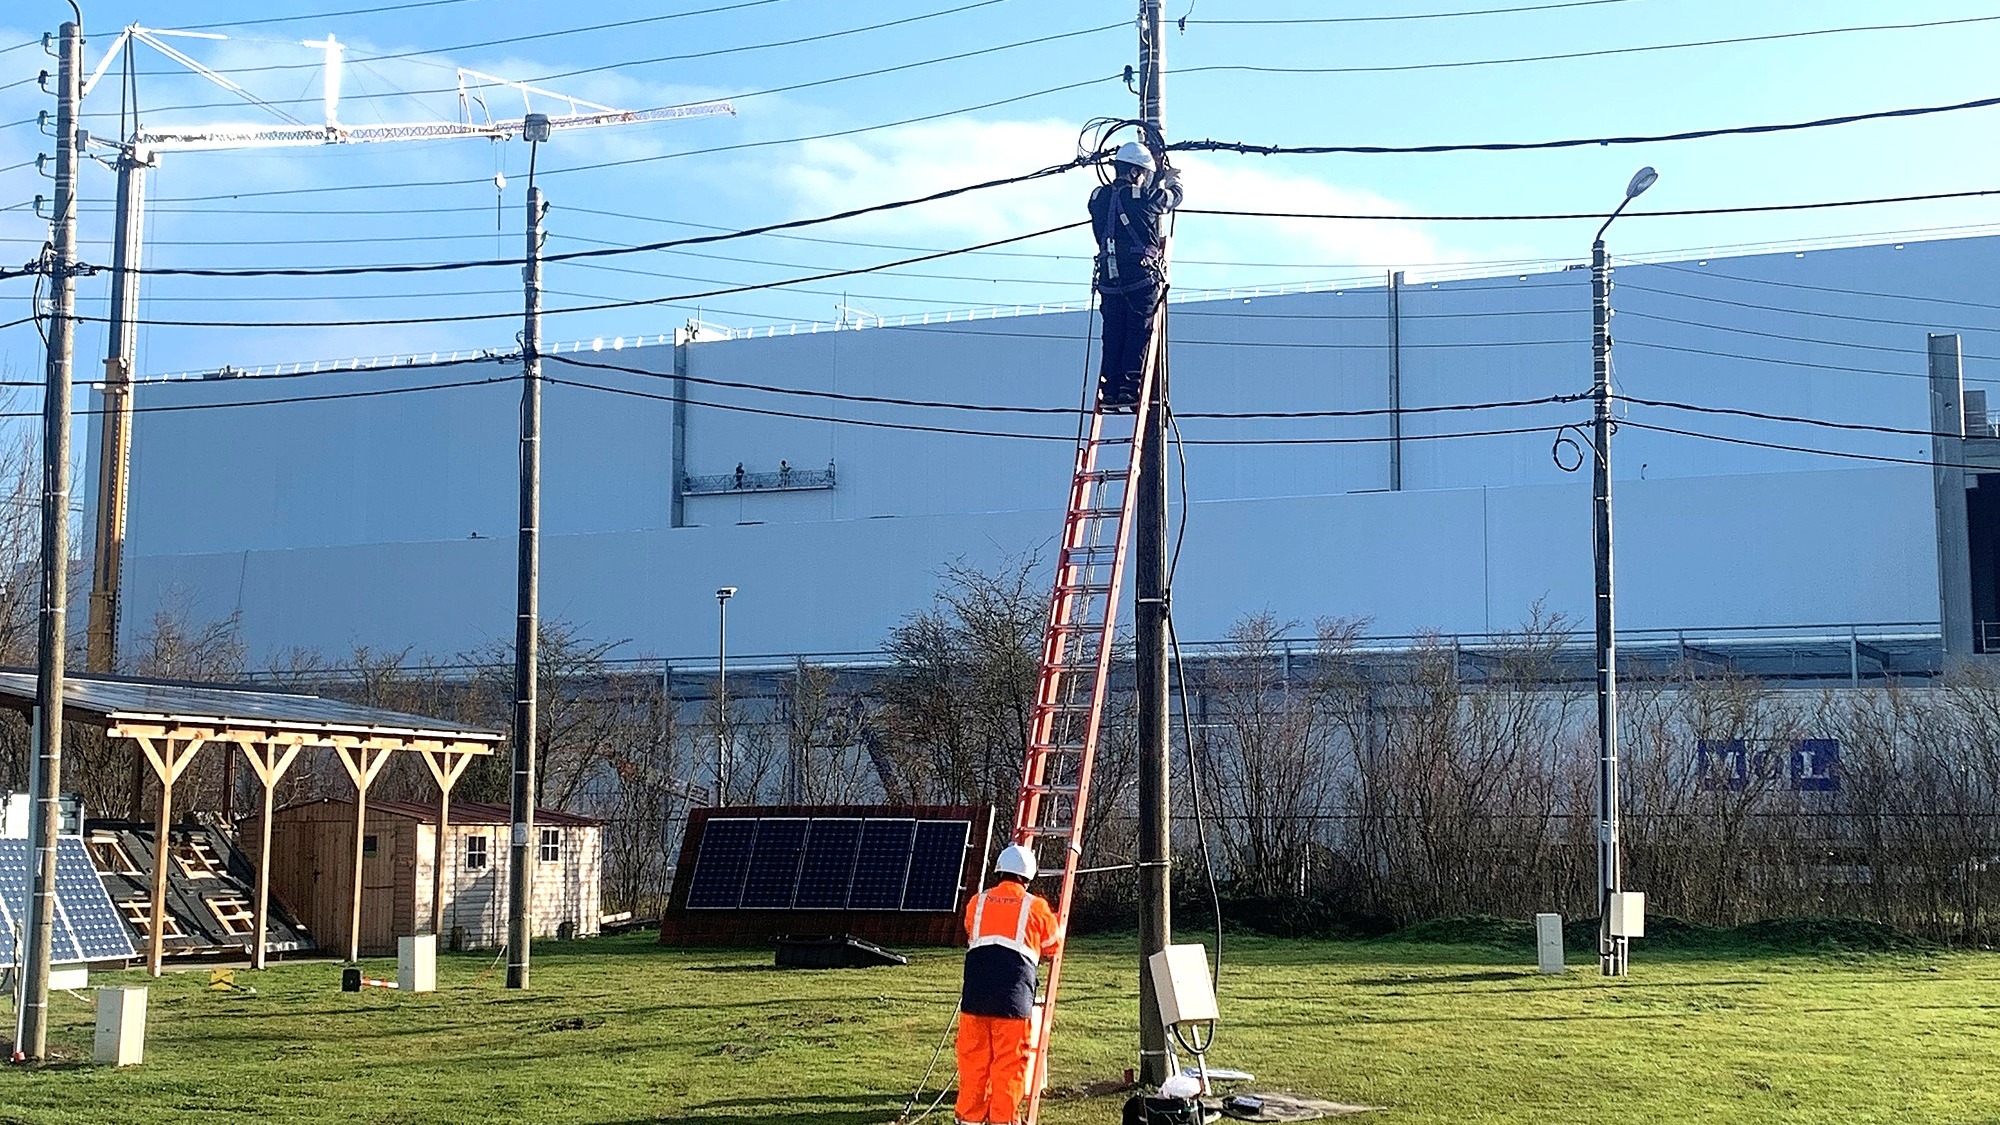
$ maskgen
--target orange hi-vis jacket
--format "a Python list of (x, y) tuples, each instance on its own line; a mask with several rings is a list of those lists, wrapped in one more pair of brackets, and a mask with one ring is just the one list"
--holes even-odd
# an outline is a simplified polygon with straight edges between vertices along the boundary
[(1035, 1001), (1037, 963), (1054, 955), (1062, 940), (1054, 913), (1047, 901), (1029, 892), (1022, 884), (1004, 880), (991, 889), (974, 896), (966, 905), (965, 922), (969, 941), (960, 1010), (969, 1015), (1028, 1020)]

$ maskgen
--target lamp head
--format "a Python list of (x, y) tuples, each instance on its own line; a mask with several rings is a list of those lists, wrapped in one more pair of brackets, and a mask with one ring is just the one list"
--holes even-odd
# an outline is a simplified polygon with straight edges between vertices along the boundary
[(546, 115), (538, 113), (527, 113), (523, 119), (522, 132), (523, 138), (532, 143), (539, 143), (550, 139), (552, 129), (550, 120)]
[(736, 594), (738, 588), (731, 586), (717, 588), (716, 595), (719, 601), (725, 601)]
[(1636, 198), (1656, 183), (1659, 178), (1657, 171), (1652, 166), (1645, 166), (1638, 170), (1631, 179), (1626, 190), (1626, 197), (1628, 201)]

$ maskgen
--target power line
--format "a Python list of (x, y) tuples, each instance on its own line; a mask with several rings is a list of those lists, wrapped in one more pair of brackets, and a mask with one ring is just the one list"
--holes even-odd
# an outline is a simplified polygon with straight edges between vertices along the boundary
[[(1620, 280), (1617, 287), (1645, 293), (1746, 309), (1775, 312), (1801, 316), (1906, 327), (1914, 327), (1910, 318), (1873, 317), (1852, 313), (1841, 313), (1759, 303), (1673, 290), (1660, 289)], [(1972, 326), (1926, 322), (1926, 327), (1975, 332), (2000, 331), (2000, 326)], [(1919, 301), (1929, 301), (1989, 309), (1996, 307), (1937, 298), (1909, 296), (1904, 299)], [(1892, 294), (1870, 294), (1859, 291), (1846, 291), (1813, 287), (1825, 292), (1848, 292), (1852, 295), (1885, 298), (1900, 296)]]
[(1866, 121), (1914, 117), (2000, 106), (2000, 97), (1989, 97), (1957, 103), (1850, 114), (1789, 123), (1721, 127), (1648, 135), (1631, 135), (1521, 142), (1495, 142), (1393, 146), (1318, 145), (1314, 146), (1283, 146), (1212, 140), (1185, 140), (1165, 146), (1171, 151), (1228, 152), (1250, 155), (1309, 155), (1348, 154), (1365, 155), (1527, 151), (1676, 142), (1725, 136), (1770, 134), (1831, 127)]
[[(1732, 334), (1754, 336), (1799, 344), (1887, 352), (1904, 356), (1915, 356), (1920, 354), (1907, 347), (1849, 341), (1819, 339), (1792, 334), (1767, 331), (1657, 315), (1621, 308), (1616, 312), (1620, 316)], [(1979, 355), (1967, 353), (1962, 358), (1984, 360), (2000, 360), (2000, 356)], [(1910, 327), (1909, 322), (1883, 321)]]
[(2000, 312), (2000, 305), (1939, 297), (1822, 286), (1730, 274), (1669, 263), (1652, 263), (1652, 267), (1693, 275), (1745, 283), (1842, 295), (1883, 298), (1942, 304)]
[(1926, 29), (2000, 21), (2000, 14), (1898, 24), (1863, 25), (1685, 42), (1534, 55), (1424, 63), (1335, 67), (1280, 67), (1249, 65), (1213, 65), (1177, 69), (1177, 77), (1200, 73), (1237, 72), (1285, 74), (1377, 74), (1471, 68), (1638, 54), (1868, 32)]
[[(511, 374), (489, 378), (401, 387), (394, 387), (266, 399), (199, 403), (159, 404), (129, 408), (135, 413), (161, 413), (245, 407), (275, 406), (355, 399), (364, 399), (488, 385), (518, 381), (519, 375)], [(0, 419), (42, 418), (42, 411), (0, 412)], [(102, 409), (74, 410), (80, 416), (104, 414)]]
[[(669, 304), (870, 273), (957, 255), (976, 249), (1019, 242), (1077, 228), (1085, 223), (1077, 222), (1020, 235), (1010, 236), (964, 248), (937, 252), (874, 265), (831, 271), (787, 280), (729, 286), (704, 292), (656, 298), (626, 300), (544, 310), (547, 315), (602, 311)], [(514, 318), (520, 315), (518, 310), (506, 312), (326, 321), (199, 321), (140, 319), (133, 322), (147, 326), (230, 328), (365, 327), (387, 325), (461, 323)], [(409, 269), (338, 270), (333, 272), (420, 272), (430, 267), (416, 267)], [(105, 322), (105, 317), (76, 317), (84, 321)], [(239, 276), (255, 276), (259, 271), (247, 271)], [(186, 273), (191, 271), (175, 270), (149, 272)], [(219, 271), (197, 271), (208, 277)], [(298, 271), (275, 271), (287, 275)]]
[(1680, 436), (1779, 451), (1912, 466), (1969, 469), (1984, 469), (1984, 466), (1939, 461), (1929, 458), (1910, 458), (1836, 450), (1720, 435), (1706, 432), (1620, 419), (1616, 425)]
[[(1360, 221), (1483, 222), (1580, 220), (1602, 220), (1605, 212), (1450, 214), (1413, 214), (1294, 212), (1184, 208), (1178, 214), (1235, 217)], [(1980, 197), (2000, 196), (2000, 188), (1831, 201), (1624, 212), (1625, 219), (1683, 217), (1803, 211)]]
[[(827, 215), (768, 224), (755, 227), (644, 244), (544, 256), (543, 262), (550, 264), (701, 245), (812, 226), (936, 202), (967, 194), (1058, 176), (1091, 162), (1080, 156), (1068, 162), (1027, 173), (944, 190), (917, 197), (865, 206)], [(151, 267), (134, 271), (154, 276), (258, 277), (279, 276), (343, 276), (363, 274), (424, 273), (473, 268), (522, 266), (520, 257), (444, 263), (317, 267), (266, 267), (222, 269), (179, 267)], [(969, 251), (963, 248), (906, 260), (912, 262)], [(1048, 229), (1045, 233), (1071, 229), (1083, 223), (1074, 223)], [(984, 245), (1001, 245), (1010, 240), (1000, 240)]]
[(1616, 400), (1642, 406), (1672, 409), (1698, 413), (1729, 416), (1850, 431), (1931, 438), (1962, 438), (1964, 434), (1863, 423), (1847, 422), (1803, 416), (1779, 414), (1740, 408), (1701, 405), (1663, 400), (1653, 400), (1619, 393), (1613, 396)]
[[(1048, 407), (986, 404), (865, 395), (803, 388), (792, 388), (667, 373), (631, 366), (579, 359), (574, 356), (551, 354), (543, 358), (573, 366), (634, 375), (651, 379), (671, 379), (695, 385), (868, 404), (999, 413), (1074, 416), (1079, 412), (1075, 406)], [(1265, 411), (1181, 413), (1177, 416), (1188, 419), (1237, 420), (1356, 418), (1377, 417), (1394, 413), (1417, 414), (1456, 412), (1562, 404), (1582, 400), (1584, 394), (1546, 396), (1530, 399), (1410, 407), (1397, 410), (1385, 408), (1303, 411)], [(701, 405), (716, 405), (695, 400), (689, 400)]]
[(1351, 24), (1407, 22), (1507, 14), (1531, 13), (1632, 2), (1632, 0), (1566, 0), (1562, 2), (1534, 5), (1440, 12), (1361, 16), (1300, 18), (1185, 19), (1186, 24), (1212, 26), (1249, 26)]
[[(1783, 359), (1716, 350), (1630, 339), (1620, 336), (1616, 343), (1621, 347), (1629, 346), (1645, 349), (1741, 360), (1761, 364), (1774, 364), (1818, 370), (1909, 378), (1928, 378), (1924, 373), (1919, 372), (1849, 366), (1812, 361)], [(1914, 359), (1918, 353), (1910, 353)]]
[(418, 0), (412, 2), (383, 6), (322, 12), (302, 15), (271, 17), (247, 20), (235, 20), (182, 26), (173, 30), (193, 31), (198, 30), (209, 30), (221, 27), (243, 27), (307, 21), (445, 6), (469, 2), (471, 0)]

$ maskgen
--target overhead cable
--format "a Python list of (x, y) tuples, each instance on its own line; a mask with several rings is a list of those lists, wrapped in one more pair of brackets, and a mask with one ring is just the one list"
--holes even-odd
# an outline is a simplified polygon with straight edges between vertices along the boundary
[[(1344, 213), (1183, 208), (1177, 214), (1235, 217), (1361, 221), (1492, 222), (1521, 221), (1602, 220), (1604, 212), (1445, 214)], [(1623, 212), (1624, 219), (1662, 218), (1804, 211), (1995, 196), (2000, 194), (2000, 189), (1974, 189), (1960, 191), (1816, 202)]]
[(1939, 461), (1933, 458), (1915, 458), (1837, 450), (1729, 436), (1700, 431), (1636, 421), (1627, 418), (1617, 421), (1618, 426), (1718, 442), (1773, 450), (1864, 461), (1934, 468), (1985, 469), (1989, 466)]
[(1804, 416), (1779, 414), (1747, 409), (1695, 404), (1666, 400), (1654, 400), (1620, 393), (1613, 396), (1615, 400), (1642, 406), (1671, 409), (1705, 414), (1720, 415), (1843, 430), (1929, 438), (1963, 438), (1965, 434), (1865, 423), (1847, 422)]
[[(822, 216), (772, 223), (743, 229), (628, 246), (546, 255), (542, 261), (550, 264), (702, 245), (818, 225), (873, 214), (897, 210), (1059, 175), (1090, 163), (1079, 158), (1028, 173), (947, 189), (917, 197), (864, 206)], [(154, 276), (255, 277), (282, 276), (341, 276), (363, 274), (424, 273), (487, 267), (521, 267), (523, 259), (518, 257), (441, 263), (319, 267), (254, 267), (221, 269), (188, 267), (147, 267), (133, 272)], [(967, 252), (962, 248), (906, 260), (912, 262)], [(1051, 228), (1043, 233), (1072, 229), (1082, 222)], [(1008, 239), (981, 245), (999, 245), (1023, 239)]]
[[(542, 310), (546, 316), (671, 304), (870, 273), (948, 257), (978, 249), (1020, 242), (1084, 226), (1086, 220), (1019, 235), (1004, 237), (970, 247), (937, 252), (874, 265), (825, 272), (786, 280), (736, 285), (695, 293), (655, 298), (625, 300)], [(132, 323), (149, 326), (225, 328), (367, 327), (385, 325), (460, 323), (519, 318), (519, 309), (505, 312), (323, 321), (202, 321), (138, 319)], [(362, 270), (354, 272), (418, 272), (429, 267), (420, 267), (416, 270)], [(76, 317), (80, 320), (107, 322), (103, 317)], [(259, 271), (245, 271), (244, 276), (254, 276)], [(182, 273), (190, 271), (152, 271)], [(289, 274), (297, 271), (276, 271)]]
[(1634, 2), (1634, 0), (1562, 0), (1562, 2), (1495, 8), (1438, 12), (1329, 17), (1227, 19), (1189, 18), (1185, 22), (1191, 25), (1218, 26), (1252, 26), (1389, 23), (1486, 16), (1493, 15), (1533, 13)]
[(447, 6), (469, 2), (473, 0), (415, 0), (411, 2), (382, 6), (243, 20), (232, 20), (200, 24), (182, 25), (171, 30), (190, 31), (212, 30), (216, 28), (257, 26), (281, 23), (303, 22), (360, 15), (369, 15), (397, 11)]
[(1955, 103), (1841, 115), (1788, 123), (1719, 127), (1646, 135), (1626, 135), (1519, 142), (1493, 142), (1413, 145), (1322, 145), (1288, 146), (1214, 140), (1183, 140), (1165, 146), (1171, 151), (1224, 152), (1254, 155), (1310, 155), (1347, 154), (1364, 155), (1526, 151), (1678, 142), (1734, 135), (1758, 135), (1816, 129), (1868, 121), (1923, 116), (1999, 106), (2000, 97), (1989, 97)]
[(1212, 65), (1178, 69), (1174, 73), (1177, 78), (1200, 73), (1235, 72), (1289, 74), (1375, 74), (1471, 68), (1662, 52), (1740, 44), (1778, 41), (1856, 33), (1925, 29), (1983, 23), (2000, 20), (2000, 14), (1897, 24), (1862, 25), (1684, 42), (1521, 56), (1424, 63), (1331, 67), (1283, 67), (1252, 65)]

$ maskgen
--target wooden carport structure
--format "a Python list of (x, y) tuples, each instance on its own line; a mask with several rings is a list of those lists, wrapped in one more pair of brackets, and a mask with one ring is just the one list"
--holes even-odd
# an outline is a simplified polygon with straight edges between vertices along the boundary
[[(241, 749), (262, 788), (262, 844), (258, 853), (252, 962), (257, 969), (265, 967), (268, 938), (271, 827), (275, 788), (303, 750), (332, 750), (355, 787), (355, 854), (348, 961), (358, 959), (362, 890), (362, 854), (368, 789), (394, 752), (419, 753), (438, 787), (440, 828), (448, 827), (451, 791), (474, 757), (491, 754), (504, 737), (497, 732), (304, 694), (253, 688), (134, 678), (73, 674), (65, 678), (64, 720), (101, 729), (112, 739), (128, 741), (150, 766), (160, 786), (147, 965), (151, 975), (160, 976), (163, 955), (165, 899), (174, 784), (201, 751), (214, 744)], [(37, 678), (32, 670), (0, 669), (0, 706), (32, 715), (36, 702)], [(432, 933), (440, 927), (441, 893), (433, 893)], [(444, 863), (434, 863), (434, 879), (441, 882)]]

